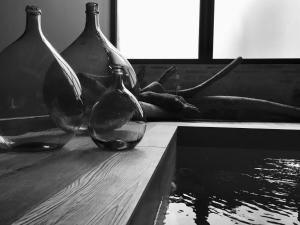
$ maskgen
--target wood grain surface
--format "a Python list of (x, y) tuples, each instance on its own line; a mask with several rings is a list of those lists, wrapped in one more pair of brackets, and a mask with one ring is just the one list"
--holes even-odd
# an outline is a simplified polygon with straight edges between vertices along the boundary
[[(88, 224), (136, 224), (132, 220), (140, 221), (150, 219), (156, 212), (143, 210), (144, 201), (148, 204), (153, 195), (154, 204), (160, 203), (156, 198), (160, 196), (150, 192), (152, 187), (155, 192), (162, 190), (162, 180), (169, 180), (165, 175), (155, 176), (162, 171), (167, 171), (168, 161), (175, 158), (168, 150), (174, 151), (176, 144), (176, 131), (178, 126), (205, 127), (234, 127), (243, 128), (300, 130), (300, 124), (233, 123), (219, 123), (200, 122), (196, 123), (149, 123), (145, 136), (136, 148), (130, 151), (118, 152), (101, 151), (88, 137), (82, 136), (73, 139), (59, 151), (53, 151), (37, 153), (0, 153), (0, 225), (17, 224), (61, 224), (65, 225)], [(195, 132), (190, 132), (190, 136), (199, 135)], [(150, 203), (148, 209), (152, 207)]]
[[(159, 165), (164, 154), (169, 147), (168, 143), (175, 134), (177, 126), (150, 126), (145, 135), (145, 142), (141, 142), (134, 150), (120, 152), (109, 152), (100, 150), (88, 137), (81, 136), (75, 138), (59, 151), (38, 153), (0, 153), (0, 225), (13, 224), (112, 224), (127, 224)], [(166, 141), (161, 138), (161, 131), (165, 135)]]

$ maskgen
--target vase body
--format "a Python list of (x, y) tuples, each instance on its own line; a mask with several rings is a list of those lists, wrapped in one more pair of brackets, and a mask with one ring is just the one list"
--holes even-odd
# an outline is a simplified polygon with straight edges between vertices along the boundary
[(86, 4), (86, 24), (84, 30), (74, 42), (61, 53), (64, 58), (69, 62), (71, 66), (75, 71), (79, 79), (82, 86), (83, 92), (82, 98), (85, 106), (85, 115), (82, 127), (81, 128), (84, 132), (87, 128), (90, 113), (93, 106), (98, 99), (113, 82), (113, 77), (111, 77), (109, 66), (115, 64), (122, 65), (125, 71), (123, 80), (126, 87), (129, 91), (136, 95), (139, 91), (139, 87), (136, 75), (133, 68), (126, 58), (124, 58), (118, 50), (111, 44), (100, 30), (99, 19), (99, 9), (97, 3), (90, 2)]
[(111, 74), (114, 79), (114, 83), (98, 100), (92, 108), (89, 124), (89, 129), (90, 135), (94, 141), (100, 148), (108, 150), (115, 150), (117, 151), (130, 149), (140, 142), (144, 135), (146, 128), (146, 120), (142, 109), (138, 101), (132, 93), (127, 90), (122, 81), (124, 73), (124, 69), (119, 65), (113, 65)]
[[(41, 30), (41, 11), (38, 7), (32, 6), (26, 6), (27, 19), (25, 31), (21, 37), (3, 50), (0, 55), (0, 149), (16, 149), (34, 151), (58, 148), (64, 145), (73, 135), (80, 125), (79, 120), (82, 115), (81, 87), (75, 73), (71, 68), (46, 39)], [(68, 102), (68, 108), (65, 107)]]

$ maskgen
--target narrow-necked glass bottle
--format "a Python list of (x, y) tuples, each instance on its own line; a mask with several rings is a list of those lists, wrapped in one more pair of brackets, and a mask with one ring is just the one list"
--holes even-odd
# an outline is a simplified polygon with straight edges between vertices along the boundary
[(132, 93), (127, 90), (122, 81), (124, 73), (123, 67), (119, 65), (111, 65), (111, 74), (114, 79), (113, 85), (101, 96), (93, 107), (92, 110), (89, 122), (89, 129), (90, 135), (96, 144), (101, 148), (105, 150), (115, 150), (117, 151), (130, 149), (136, 146), (140, 142), (144, 135), (146, 127), (145, 118), (142, 108), (138, 101)]
[(82, 130), (86, 130), (88, 124), (89, 116), (92, 107), (98, 99), (113, 82), (113, 78), (110, 72), (109, 65), (116, 64), (122, 65), (125, 71), (123, 80), (126, 88), (134, 94), (138, 94), (139, 88), (137, 78), (134, 70), (126, 58), (122, 56), (120, 52), (111, 44), (100, 30), (99, 17), (99, 8), (97, 3), (90, 2), (86, 4), (86, 22), (84, 30), (74, 42), (62, 52), (62, 56), (67, 60), (75, 71), (81, 83), (83, 90), (83, 100), (85, 107), (85, 118), (83, 123)]
[(25, 31), (21, 37), (3, 50), (0, 54), (0, 149), (8, 149), (32, 151), (37, 151), (58, 148), (64, 145), (73, 135), (80, 125), (80, 121), (82, 114), (81, 87), (75, 73), (72, 69), (47, 40), (42, 32), (41, 25), (41, 9), (35, 6), (27, 6), (26, 9), (27, 14)]

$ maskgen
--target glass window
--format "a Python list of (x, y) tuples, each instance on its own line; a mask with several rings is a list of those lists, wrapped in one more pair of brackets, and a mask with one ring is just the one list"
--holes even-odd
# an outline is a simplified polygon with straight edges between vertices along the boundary
[(214, 34), (213, 51), (213, 59), (224, 58), (233, 58), (240, 56), (247, 58), (300, 58), (300, 1), (298, 0), (215, 0)]
[(117, 46), (125, 57), (132, 59), (198, 59), (199, 26), (200, 0), (127, 0), (125, 1), (118, 1), (118, 33)]

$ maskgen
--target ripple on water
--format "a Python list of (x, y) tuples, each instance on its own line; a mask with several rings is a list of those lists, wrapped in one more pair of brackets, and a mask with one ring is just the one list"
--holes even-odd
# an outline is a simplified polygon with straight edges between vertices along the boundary
[(188, 177), (188, 181), (178, 173), (176, 180), (177, 190), (169, 197), (169, 206), (163, 224), (170, 225), (198, 225), (202, 224), (219, 225), (247, 224), (256, 225), (260, 224), (300, 225), (298, 214), (300, 207), (300, 160), (287, 158), (269, 158), (256, 159), (255, 162), (251, 162), (239, 171), (230, 169), (214, 170), (207, 169), (207, 172), (201, 173), (201, 177), (191, 170), (190, 174), (186, 174), (186, 170), (184, 176)]

